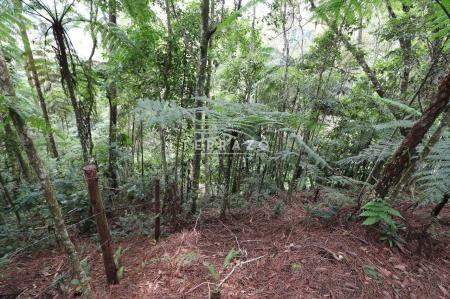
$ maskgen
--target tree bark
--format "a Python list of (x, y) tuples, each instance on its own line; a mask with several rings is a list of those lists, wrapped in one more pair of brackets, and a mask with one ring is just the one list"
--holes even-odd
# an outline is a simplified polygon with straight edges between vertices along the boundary
[(437, 205), (435, 207), (432, 211), (431, 213), (432, 217), (438, 217), (438, 216), (444, 207), (448, 202), (450, 195), (449, 193), (445, 193), (440, 203)]
[(381, 177), (374, 189), (377, 196), (383, 198), (386, 196), (391, 186), (396, 184), (400, 180), (402, 172), (410, 165), (410, 156), (417, 146), (422, 140), (424, 136), (432, 125), (435, 120), (446, 108), (448, 104), (450, 95), (450, 72), (440, 81), (435, 99), (424, 112), (421, 117), (413, 126), (405, 137), (403, 141), (391, 158), (389, 163), (384, 168)]
[(210, 0), (202, 0), (201, 5), (201, 29), (200, 52), (198, 68), (197, 81), (195, 100), (195, 121), (194, 144), (193, 173), (192, 200), (191, 212), (195, 214), (197, 207), (198, 192), (199, 186), (202, 145), (201, 139), (202, 139), (201, 131), (202, 129), (202, 119), (203, 99), (205, 96), (205, 85), (207, 68), (208, 52), (208, 46), (211, 35), (209, 26)]
[(69, 67), (65, 37), (65, 32), (61, 21), (57, 20), (52, 25), (53, 34), (57, 45), (58, 52), (57, 53), (58, 62), (60, 67), (61, 76), (63, 84), (67, 92), (73, 108), (79, 137), (84, 161), (87, 165), (91, 156), (92, 142), (90, 135), (90, 130), (89, 117), (84, 116), (82, 111), (80, 102), (77, 100), (75, 88), (75, 79), (72, 74)]
[[(400, 85), (400, 96), (402, 99), (406, 98), (406, 94), (408, 89), (409, 83), (409, 77), (411, 70), (411, 37), (404, 37), (401, 31), (405, 29), (401, 25), (397, 25), (396, 27), (400, 34), (398, 39), (400, 47), (402, 51), (402, 55), (403, 69), (401, 74)], [(389, 17), (393, 20), (397, 19), (397, 16), (393, 10), (392, 6), (390, 4), (389, 0), (386, 0), (386, 6), (388, 11)], [(405, 13), (409, 12), (409, 6), (402, 4), (402, 9)]]
[[(163, 100), (166, 102), (170, 100), (171, 91), (171, 87), (169, 79), (170, 77), (170, 72), (172, 61), (173, 35), (172, 24), (172, 20), (170, 10), (170, 4), (169, 0), (165, 0), (165, 11), (166, 15), (167, 35), (168, 33), (167, 39), (166, 54), (164, 58), (164, 66), (163, 73), (164, 89)], [(161, 155), (161, 159), (163, 171), (164, 184), (168, 187), (168, 180), (169, 182), (168, 173), (167, 163), (166, 146), (166, 130), (160, 126), (158, 126), (158, 129), (160, 137)]]
[(236, 139), (232, 137), (229, 144), (227, 154), (227, 164), (225, 170), (224, 176), (225, 184), (225, 191), (223, 197), (222, 205), (221, 210), (221, 218), (225, 217), (227, 209), (229, 209), (229, 198), (231, 183), (231, 174), (233, 161), (234, 153), (234, 146)]
[(431, 136), (417, 159), (413, 159), (408, 167), (403, 174), (400, 180), (396, 185), (392, 193), (391, 197), (395, 198), (400, 191), (405, 189), (410, 183), (410, 179), (412, 175), (415, 171), (417, 165), (424, 161), (431, 151), (434, 146), (439, 140), (444, 130), (450, 122), (450, 111), (447, 107), (447, 111), (442, 119), (440, 124), (436, 130)]
[[(32, 140), (29, 136), (27, 127), (19, 114), (13, 108), (8, 108), (8, 112), (16, 129), (29, 160), (38, 178), (53, 219), (55, 230), (67, 253), (72, 267), (73, 275), (80, 280), (80, 284), (83, 294), (87, 297), (91, 297), (91, 288), (89, 283), (89, 279), (82, 267), (75, 247), (70, 238), (62, 216), (61, 208), (56, 198), (53, 187), (42, 161), (39, 156)], [(2, 53), (0, 51), (0, 91), (6, 96), (17, 98), (14, 90), (6, 63)]]
[[(117, 164), (117, 156), (118, 152), (117, 143), (117, 126), (118, 112), (116, 100), (117, 96), (117, 88), (113, 78), (113, 81), (108, 85), (106, 95), (108, 99), (109, 105), (109, 139), (108, 162), (108, 173), (109, 187), (110, 189), (108, 193), (109, 202), (112, 203), (113, 199), (116, 195), (118, 191)], [(108, 14), (109, 26), (113, 28), (117, 25), (116, 10), (116, 0), (109, 0), (108, 5)], [(112, 46), (109, 50), (110, 56), (112, 53)]]
[(155, 211), (157, 214), (155, 218), (154, 237), (156, 242), (158, 242), (160, 238), (161, 227), (160, 222), (161, 207), (160, 202), (160, 182), (158, 178), (156, 178), (154, 182), (155, 183), (154, 188)]
[(117, 273), (117, 266), (114, 260), (114, 247), (102, 201), (99, 191), (98, 179), (96, 167), (94, 164), (89, 164), (83, 168), (87, 185), (88, 187), (89, 197), (95, 218), (102, 254), (108, 284), (119, 284), (119, 279)]
[(14, 202), (11, 195), (10, 194), (8, 189), (7, 188), (5, 180), (3, 178), (1, 172), (0, 175), (0, 189), (3, 191), (6, 202), (10, 207), (13, 211), (17, 220), (18, 225), (22, 224), (21, 223), (21, 218), (19, 213), (16, 209)]
[(4, 124), (5, 138), (5, 145), (10, 153), (15, 156), (18, 164), (20, 168), (20, 172), (25, 181), (31, 182), (32, 176), (30, 171), (29, 166), (26, 161), (22, 154), (22, 152), (19, 146), (19, 141), (17, 140), (17, 136), (9, 123)]
[(45, 139), (50, 153), (53, 158), (58, 158), (59, 155), (57, 149), (56, 143), (54, 138), (53, 133), (52, 127), (46, 104), (44, 95), (41, 87), (41, 83), (38, 74), (30, 43), (26, 29), (25, 25), (21, 19), (22, 15), (22, 6), (20, 0), (14, 0), (14, 4), (15, 10), (19, 20), (18, 23), (20, 34), (24, 48), (24, 53), (26, 57), (29, 70), (31, 75), (32, 83), (35, 89), (37, 98), (39, 103), (46, 126)]

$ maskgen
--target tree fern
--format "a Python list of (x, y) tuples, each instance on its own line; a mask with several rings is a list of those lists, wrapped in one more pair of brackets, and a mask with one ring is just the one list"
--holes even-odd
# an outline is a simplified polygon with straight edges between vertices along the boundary
[(450, 39), (448, 38), (450, 35), (450, 19), (447, 15), (446, 11), (440, 6), (441, 5), (448, 11), (450, 11), (450, 3), (447, 1), (441, 1), (439, 5), (435, 0), (431, 5), (429, 14), (426, 19), (429, 29), (432, 33), (431, 37), (433, 41), (434, 40), (438, 40), (440, 39), (444, 41), (443, 48), (445, 53), (446, 52), (450, 51)]
[(419, 198), (422, 203), (436, 202), (442, 199), (442, 198), (445, 193), (450, 191), (450, 132), (447, 131), (442, 137), (440, 141), (436, 144), (429, 155), (428, 155), (423, 164), (415, 174), (414, 179), (419, 192)]
[(21, 52), (17, 46), (16, 40), (17, 28), (16, 23), (17, 25), (18, 20), (15, 16), (13, 8), (9, 1), (2, 1), (0, 4), (0, 46), (6, 58), (7, 57), (12, 57), (16, 59), (20, 59), (20, 54)]
[(331, 169), (330, 165), (326, 162), (327, 161), (312, 149), (304, 142), (302, 138), (295, 134), (290, 134), (289, 137), (293, 139), (298, 146), (304, 151), (305, 151), (308, 156), (309, 157), (319, 166), (323, 168), (327, 168)]
[(360, 164), (366, 162), (374, 162), (378, 160), (385, 160), (389, 158), (394, 152), (399, 144), (399, 140), (393, 141), (388, 140), (382, 139), (377, 142), (372, 144), (368, 147), (360, 152), (358, 155), (346, 158), (341, 160), (337, 162), (338, 165), (343, 166), (353, 164)]

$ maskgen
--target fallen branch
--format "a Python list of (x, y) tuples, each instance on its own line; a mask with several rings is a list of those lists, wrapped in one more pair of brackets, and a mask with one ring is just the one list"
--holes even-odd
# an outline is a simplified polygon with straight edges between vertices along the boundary
[(266, 256), (267, 255), (263, 255), (261, 256), (247, 260), (242, 262), (238, 262), (227, 275), (217, 286), (216, 289), (220, 289), (220, 288), (229, 278), (234, 273), (237, 268), (245, 264), (256, 261)]

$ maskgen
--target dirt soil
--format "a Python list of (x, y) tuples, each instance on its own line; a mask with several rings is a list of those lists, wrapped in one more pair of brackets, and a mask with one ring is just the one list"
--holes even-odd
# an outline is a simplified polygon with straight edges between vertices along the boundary
[[(187, 230), (172, 234), (156, 245), (153, 240), (143, 237), (132, 238), (122, 241), (119, 245), (125, 250), (120, 260), (125, 269), (119, 285), (107, 286), (100, 252), (91, 241), (77, 240), (78, 249), (89, 262), (93, 288), (97, 298), (199, 298), (214, 297), (214, 291), (219, 284), (222, 298), (317, 298), (321, 297), (356, 298), (450, 298), (450, 253), (448, 226), (434, 233), (438, 235), (428, 249), (429, 256), (415, 254), (416, 242), (408, 242), (400, 250), (381, 243), (373, 232), (368, 231), (357, 222), (348, 222), (341, 219), (332, 219), (325, 224), (308, 216), (300, 200), (287, 204), (282, 213), (275, 218), (273, 211), (274, 198), (263, 206), (241, 214), (234, 214), (227, 219), (221, 221), (215, 213), (202, 213), (200, 218)], [(15, 294), (22, 298), (35, 297), (47, 298), (66, 297), (58, 284), (52, 282), (69, 268), (62, 252), (49, 250), (17, 258), (9, 264), (0, 277), (0, 297)], [(241, 252), (224, 267), (225, 259), (232, 249)], [(429, 212), (430, 208), (416, 211), (413, 216), (420, 220), (420, 213)], [(450, 215), (450, 208), (444, 211), (445, 216)]]

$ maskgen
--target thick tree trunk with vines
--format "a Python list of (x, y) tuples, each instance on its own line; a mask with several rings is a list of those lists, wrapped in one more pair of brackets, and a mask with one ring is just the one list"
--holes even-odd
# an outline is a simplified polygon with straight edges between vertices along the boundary
[(418, 121), (413, 126), (405, 137), (403, 141), (391, 158), (389, 163), (384, 168), (381, 177), (374, 189), (377, 196), (383, 198), (387, 195), (390, 187), (398, 183), (404, 170), (410, 165), (410, 161), (411, 153), (414, 151), (436, 119), (446, 108), (448, 104), (450, 95), (450, 71), (440, 82), (437, 93), (434, 100)]
[[(56, 198), (52, 183), (40, 157), (39, 156), (32, 140), (29, 136), (27, 127), (19, 114), (13, 108), (8, 108), (9, 115), (19, 135), (22, 145), (35, 172), (39, 180), (45, 198), (50, 210), (53, 219), (55, 230), (67, 253), (72, 267), (73, 275), (80, 280), (80, 285), (85, 296), (91, 297), (91, 290), (88, 277), (82, 267), (75, 247), (70, 238), (62, 216), (61, 208)], [(0, 91), (6, 96), (16, 98), (16, 96), (5, 61), (0, 51)]]

